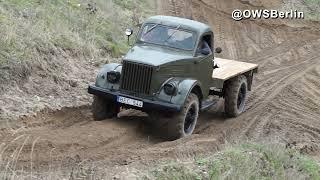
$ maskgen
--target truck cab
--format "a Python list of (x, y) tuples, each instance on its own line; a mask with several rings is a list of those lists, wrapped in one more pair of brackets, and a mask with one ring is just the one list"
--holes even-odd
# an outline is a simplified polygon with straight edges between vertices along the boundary
[[(227, 114), (232, 117), (240, 115), (244, 110), (244, 103), (247, 95), (247, 90), (251, 90), (253, 73), (257, 71), (257, 65), (241, 62), (229, 61), (229, 66), (241, 64), (241, 68), (235, 69), (225, 77), (219, 77), (230, 71), (230, 67), (222, 68), (218, 74), (213, 72), (222, 67), (215, 65), (214, 53), (221, 53), (221, 48), (214, 48), (214, 35), (211, 29), (208, 25), (195, 21), (182, 18), (167, 16), (155, 16), (146, 20), (141, 27), (136, 37), (135, 43), (124, 57), (121, 64), (113, 63), (107, 64), (102, 67), (97, 76), (95, 84), (89, 86), (88, 92), (94, 95), (94, 99), (92, 107), (93, 115), (96, 120), (101, 120), (108, 118), (115, 117), (121, 108), (134, 108), (148, 113), (153, 121), (168, 121), (168, 125), (162, 132), (171, 139), (175, 139), (190, 135), (192, 134), (200, 111), (209, 108), (217, 102), (211, 100), (210, 96), (214, 96), (225, 98), (227, 106), (233, 106), (226, 108)], [(223, 64), (229, 60), (217, 59)], [(234, 95), (230, 95), (233, 91), (236, 91)]]

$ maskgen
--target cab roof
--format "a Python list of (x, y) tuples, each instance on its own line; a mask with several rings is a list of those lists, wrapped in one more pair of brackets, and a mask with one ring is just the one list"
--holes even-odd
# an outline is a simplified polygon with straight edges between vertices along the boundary
[(199, 33), (197, 34), (202, 34), (207, 32), (211, 32), (212, 31), (210, 27), (207, 25), (203, 23), (196, 21), (188, 19), (178, 17), (168, 16), (163, 16), (157, 15), (159, 16), (153, 16), (149, 18), (145, 21), (145, 24), (148, 23), (163, 24), (161, 25), (171, 26), (175, 27), (180, 25), (181, 28), (184, 29), (190, 30)]

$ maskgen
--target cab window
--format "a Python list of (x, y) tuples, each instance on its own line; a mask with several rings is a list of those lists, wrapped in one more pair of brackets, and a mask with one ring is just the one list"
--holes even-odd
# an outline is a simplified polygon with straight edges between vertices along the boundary
[(171, 47), (179, 49), (188, 50), (193, 50), (195, 45), (196, 40), (196, 36), (193, 32), (182, 29), (178, 26), (176, 27), (166, 26), (158, 24), (146, 24), (143, 28), (139, 36), (139, 41), (141, 42), (154, 44)]
[(212, 42), (211, 42), (212, 40), (211, 35), (206, 35), (205, 37), (204, 35), (200, 42), (198, 46), (197, 53), (203, 55), (208, 55), (212, 54)]

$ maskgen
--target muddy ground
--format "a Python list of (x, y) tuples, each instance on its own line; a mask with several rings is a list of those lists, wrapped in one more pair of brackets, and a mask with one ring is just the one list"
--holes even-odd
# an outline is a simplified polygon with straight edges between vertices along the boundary
[[(205, 0), (183, 1), (176, 0), (159, 7), (163, 13), (194, 18), (208, 23), (213, 26), (216, 34), (217, 45), (222, 46), (224, 51), (221, 56), (259, 64), (260, 69), (254, 81), (253, 90), (250, 94), (245, 113), (237, 118), (230, 119), (225, 117), (223, 111), (223, 99), (209, 111), (201, 114), (195, 133), (190, 137), (170, 142), (157, 138), (152, 132), (151, 127), (145, 122), (149, 116), (138, 111), (130, 110), (125, 110), (116, 118), (98, 122), (93, 121), (89, 106), (85, 105), (75, 108), (63, 108), (59, 111), (43, 110), (34, 116), (21, 118), (15, 127), (1, 129), (1, 153), (3, 159), (10, 159), (17, 164), (16, 169), (33, 169), (41, 171), (48, 171), (54, 167), (72, 167), (69, 165), (84, 162), (100, 164), (107, 174), (118, 177), (129, 167), (139, 170), (164, 160), (182, 159), (215, 152), (220, 149), (224, 143), (251, 140), (263, 142), (278, 142), (293, 145), (302, 152), (316, 157), (320, 156), (320, 45), (320, 24), (315, 21), (274, 20), (266, 21), (233, 21), (230, 16), (233, 9), (238, 8), (252, 8), (258, 5), (264, 7), (282, 7), (278, 1), (238, 1), (226, 2)], [(85, 87), (81, 90), (85, 93)]]

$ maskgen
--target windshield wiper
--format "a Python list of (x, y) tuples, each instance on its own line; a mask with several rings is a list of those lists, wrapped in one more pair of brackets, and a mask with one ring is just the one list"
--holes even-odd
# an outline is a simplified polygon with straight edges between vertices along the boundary
[(159, 24), (160, 23), (156, 24), (149, 29), (143, 36), (144, 37), (157, 27)]
[(172, 38), (172, 37), (177, 31), (180, 27), (182, 25), (177, 26), (174, 30), (176, 30), (163, 42), (168, 42), (168, 40)]

